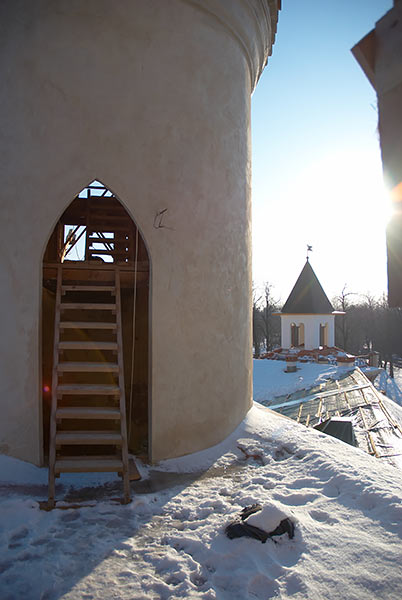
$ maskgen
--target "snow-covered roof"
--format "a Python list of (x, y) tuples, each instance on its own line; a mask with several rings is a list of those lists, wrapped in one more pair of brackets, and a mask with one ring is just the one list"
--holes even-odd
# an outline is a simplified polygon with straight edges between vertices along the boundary
[(324, 291), (315, 273), (307, 259), (305, 264), (285, 304), (282, 309), (282, 314), (328, 314), (333, 313), (334, 309)]
[[(130, 600), (175, 599), (264, 600), (270, 598), (357, 600), (372, 598), (396, 600), (402, 597), (402, 580), (400, 573), (402, 510), (400, 500), (402, 471), (342, 442), (296, 423), (255, 404), (244, 421), (224, 442), (203, 452), (168, 461), (146, 470), (139, 465), (146, 479), (133, 483), (133, 502), (122, 506), (115, 498), (119, 483), (115, 474), (72, 474), (58, 483), (68, 502), (75, 498), (76, 509), (60, 502), (61, 510), (39, 511), (38, 498), (46, 498), (47, 471), (5, 456), (0, 456), (0, 587), (3, 598), (62, 598), (66, 600), (85, 598)], [(249, 538), (227, 539), (224, 527), (235, 518), (243, 508), (258, 502), (263, 508), (262, 517), (281, 511), (295, 523), (295, 536), (291, 540), (285, 535), (265, 543)]]
[[(285, 374), (283, 365), (280, 361), (266, 360), (255, 361), (254, 362), (254, 380), (255, 386), (254, 399), (273, 410), (309, 427), (322, 429), (324, 423), (343, 417), (351, 418), (355, 445), (365, 452), (402, 469), (402, 407), (379, 392), (358, 368), (345, 371), (345, 367), (324, 366), (321, 375), (317, 377), (321, 365), (301, 365), (295, 374)], [(263, 383), (260, 379), (270, 382), (274, 390), (282, 390), (282, 395), (263, 395)], [(281, 376), (288, 379), (287, 388), (281, 386)], [(345, 441), (345, 437), (337, 436)], [(314, 375), (317, 378), (313, 384)]]

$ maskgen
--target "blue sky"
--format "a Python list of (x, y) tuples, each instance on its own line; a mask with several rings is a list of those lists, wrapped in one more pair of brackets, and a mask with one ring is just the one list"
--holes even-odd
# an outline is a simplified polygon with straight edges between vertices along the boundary
[(392, 6), (392, 0), (283, 0), (276, 41), (272, 55), (252, 97), (253, 192), (253, 279), (258, 286), (267, 281), (273, 284), (276, 296), (285, 301), (304, 263), (307, 243), (312, 245), (311, 263), (329, 297), (339, 294), (345, 284), (350, 291), (380, 295), (386, 288), (385, 228), (388, 204), (383, 187), (377, 124), (376, 95), (350, 50)]

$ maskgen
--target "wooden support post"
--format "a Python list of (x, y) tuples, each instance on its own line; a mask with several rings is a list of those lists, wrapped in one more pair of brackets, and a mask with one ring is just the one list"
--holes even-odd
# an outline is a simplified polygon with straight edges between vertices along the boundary
[(126, 409), (124, 375), (123, 354), (122, 332), (121, 309), (120, 275), (118, 267), (115, 272), (116, 298), (116, 311), (117, 333), (118, 358), (119, 374), (120, 402), (121, 426), (122, 448), (123, 477), (124, 495), (124, 503), (130, 502), (130, 489), (129, 474), (128, 453), (127, 434)]
[(297, 419), (298, 424), (300, 421), (301, 416), (302, 412), (303, 404), (301, 403), (299, 407), (299, 408)]
[(60, 323), (60, 310), (61, 298), (62, 276), (62, 267), (60, 263), (57, 268), (57, 285), (56, 292), (55, 315), (54, 343), (53, 350), (52, 386), (52, 399), (50, 423), (49, 458), (49, 479), (48, 502), (49, 508), (53, 508), (55, 504), (55, 471), (56, 449), (56, 422), (57, 400), (58, 371), (59, 353)]

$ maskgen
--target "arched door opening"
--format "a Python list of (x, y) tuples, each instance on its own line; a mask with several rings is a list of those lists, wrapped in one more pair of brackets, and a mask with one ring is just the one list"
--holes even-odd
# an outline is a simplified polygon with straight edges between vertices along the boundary
[[(76, 305), (73, 321), (60, 328), (64, 339), (59, 349), (64, 361), (80, 360), (102, 366), (116, 362), (113, 340), (113, 325), (104, 309), (98, 309), (99, 303), (108, 302), (112, 282), (120, 280), (122, 346), (127, 422), (128, 449), (135, 454), (148, 456), (148, 393), (149, 371), (148, 361), (149, 313), (149, 257), (144, 241), (133, 220), (115, 195), (99, 182), (95, 181), (77, 195), (63, 213), (50, 236), (43, 258), (42, 335), (42, 369), (44, 457), (49, 455), (49, 432), (54, 345), (57, 275), (59, 269), (62, 273), (63, 281), (62, 294), (68, 293), (69, 300)], [(63, 384), (73, 386), (78, 383), (103, 385), (115, 381), (115, 369), (98, 368), (100, 372), (79, 373), (69, 370), (59, 375)], [(82, 302), (83, 296), (93, 309), (88, 317), (88, 310), (81, 312), (77, 304)], [(84, 343), (80, 350), (69, 348), (69, 340), (80, 338)], [(93, 422), (88, 419), (85, 425), (87, 429), (102, 429), (102, 421)], [(78, 395), (69, 399), (78, 407), (80, 399)], [(73, 418), (65, 427), (77, 428)], [(96, 343), (96, 350), (91, 349), (91, 342)], [(81, 328), (85, 320), (87, 328)], [(102, 328), (96, 324), (102, 320)]]
[(291, 346), (294, 347), (298, 347), (299, 345), (299, 330), (298, 326), (294, 323), (292, 323), (291, 326)]
[(299, 326), (292, 322), (291, 327), (291, 346), (296, 348), (299, 347), (304, 347), (305, 341), (305, 330), (304, 323), (300, 323)]
[(305, 341), (305, 330), (304, 323), (300, 323), (298, 329), (298, 340), (299, 344), (297, 344), (301, 347), (304, 347)]

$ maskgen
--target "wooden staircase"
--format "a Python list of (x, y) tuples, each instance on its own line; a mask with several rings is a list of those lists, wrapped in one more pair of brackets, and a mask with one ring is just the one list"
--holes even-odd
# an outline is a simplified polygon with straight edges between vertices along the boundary
[(93, 281), (63, 281), (63, 263), (57, 266), (57, 277), (52, 384), (52, 402), (50, 424), (49, 467), (49, 489), (48, 504), (50, 509), (55, 506), (55, 478), (66, 472), (117, 472), (123, 479), (124, 494), (123, 503), (129, 503), (130, 496), (122, 340), (120, 284), (120, 273), (118, 267), (110, 271), (111, 280), (107, 285)]

